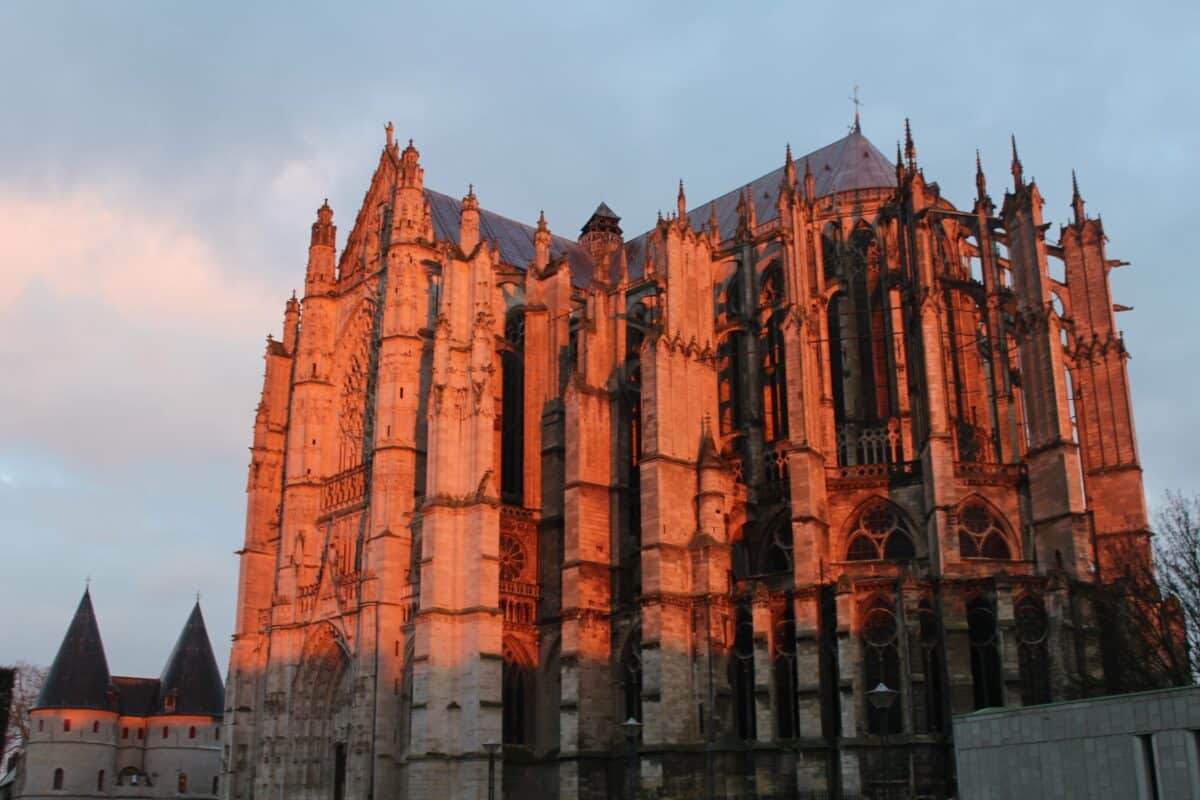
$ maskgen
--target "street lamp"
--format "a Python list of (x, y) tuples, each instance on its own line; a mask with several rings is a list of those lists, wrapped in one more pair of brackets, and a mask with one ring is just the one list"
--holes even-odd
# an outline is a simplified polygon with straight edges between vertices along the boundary
[(630, 798), (636, 798), (638, 787), (638, 776), (637, 739), (643, 726), (637, 719), (632, 716), (620, 725), (630, 745), (629, 779), (630, 785)]
[(889, 752), (887, 748), (887, 739), (890, 717), (888, 713), (897, 699), (899, 692), (887, 686), (884, 682), (880, 681), (875, 687), (866, 693), (868, 699), (872, 707), (878, 711), (883, 712), (882, 725), (884, 776), (885, 781), (890, 782), (888, 766), (889, 758)]
[(495, 756), (501, 745), (494, 740), (489, 740), (482, 745), (488, 754), (488, 800), (495, 800)]

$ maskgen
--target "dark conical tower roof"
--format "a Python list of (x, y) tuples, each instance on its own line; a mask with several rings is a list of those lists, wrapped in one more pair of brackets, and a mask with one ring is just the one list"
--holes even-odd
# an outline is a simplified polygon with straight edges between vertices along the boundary
[(89, 592), (85, 591), (47, 676), (38, 699), (37, 708), (79, 708), (108, 710), (111, 706), (108, 694), (110, 689), (110, 675)]
[(174, 713), (222, 716), (224, 700), (224, 686), (212, 648), (198, 601), (194, 607), (175, 645), (160, 679), (161, 696), (175, 695)]
[(607, 232), (621, 234), (622, 232), (619, 226), (620, 217), (602, 201), (581, 229), (581, 233), (585, 235), (591, 232)]

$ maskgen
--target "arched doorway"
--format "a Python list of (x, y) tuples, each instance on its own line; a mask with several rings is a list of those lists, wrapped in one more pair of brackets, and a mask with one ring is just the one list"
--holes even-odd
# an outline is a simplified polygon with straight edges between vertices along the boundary
[(288, 789), (288, 797), (341, 800), (347, 796), (347, 763), (353, 706), (352, 671), (345, 646), (331, 625), (322, 625), (310, 633), (305, 642), (292, 693), (291, 734), (295, 758)]

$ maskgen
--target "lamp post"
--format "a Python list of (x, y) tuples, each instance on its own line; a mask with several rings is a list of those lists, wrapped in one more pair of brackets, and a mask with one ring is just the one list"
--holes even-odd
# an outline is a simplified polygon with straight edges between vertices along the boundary
[(494, 740), (489, 740), (482, 745), (488, 754), (488, 800), (495, 800), (495, 755), (501, 745)]
[(889, 781), (888, 770), (889, 753), (887, 747), (887, 739), (890, 717), (888, 713), (894, 704), (898, 696), (898, 691), (887, 686), (884, 682), (880, 681), (875, 687), (866, 693), (871, 706), (884, 714), (883, 719), (882, 732), (884, 753), (883, 758), (884, 767), (883, 771), (885, 781)]
[(629, 743), (630, 760), (629, 765), (630, 798), (636, 798), (638, 791), (638, 765), (637, 738), (644, 725), (632, 716), (621, 724), (622, 728)]

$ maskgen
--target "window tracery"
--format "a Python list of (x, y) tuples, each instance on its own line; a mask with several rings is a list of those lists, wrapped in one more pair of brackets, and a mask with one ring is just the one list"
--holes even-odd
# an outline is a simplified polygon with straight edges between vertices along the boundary
[(896, 508), (886, 501), (878, 500), (869, 505), (859, 514), (849, 534), (846, 561), (901, 560), (916, 558), (916, 551), (911, 533)]
[(527, 561), (525, 548), (517, 538), (509, 534), (502, 534), (500, 540), (499, 556), (500, 566), (500, 579), (504, 581), (519, 581), (524, 572)]
[(964, 558), (1012, 559), (1012, 554), (1003, 524), (982, 502), (974, 501), (965, 505), (958, 513), (958, 536), (960, 555)]

